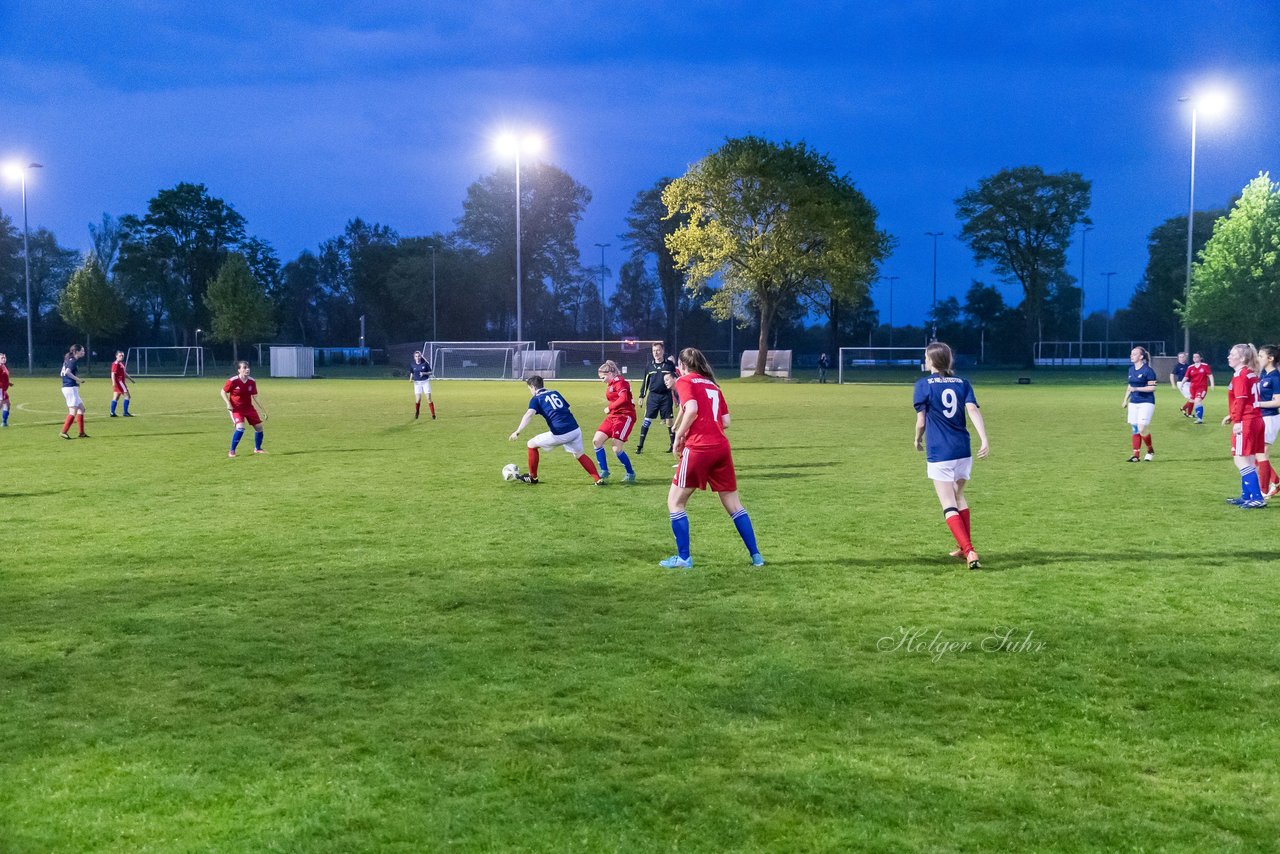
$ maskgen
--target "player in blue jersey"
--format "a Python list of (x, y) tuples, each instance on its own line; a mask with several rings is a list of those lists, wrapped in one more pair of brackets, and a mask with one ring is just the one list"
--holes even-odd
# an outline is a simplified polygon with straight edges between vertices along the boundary
[(912, 403), (917, 413), (914, 446), (917, 451), (927, 448), (927, 470), (943, 509), (944, 519), (959, 547), (951, 556), (963, 558), (971, 570), (982, 567), (972, 543), (969, 505), (964, 495), (964, 488), (971, 475), (973, 455), (966, 420), (967, 413), (980, 437), (979, 458), (988, 457), (989, 447), (984, 420), (969, 382), (953, 374), (953, 352), (947, 344), (935, 341), (926, 347), (924, 366), (931, 376), (916, 381)]
[(1122, 405), (1127, 411), (1127, 416), (1132, 432), (1132, 454), (1128, 462), (1139, 463), (1141, 447), (1144, 441), (1146, 445), (1145, 461), (1153, 461), (1154, 455), (1150, 426), (1154, 413), (1155, 391), (1158, 384), (1157, 375), (1150, 365), (1149, 351), (1139, 345), (1131, 350), (1131, 367), (1128, 374), (1128, 382)]
[(1183, 415), (1189, 419), (1194, 418), (1193, 410), (1194, 404), (1190, 391), (1190, 382), (1187, 378), (1188, 365), (1188, 354), (1184, 351), (1177, 354), (1176, 361), (1170, 373), (1170, 385), (1183, 396), (1185, 400), (1181, 410)]
[(1280, 357), (1280, 345), (1264, 345), (1258, 351), (1257, 364), (1259, 379), (1258, 385), (1259, 401), (1257, 405), (1263, 415), (1265, 452), (1256, 455), (1261, 491), (1266, 499), (1280, 493), (1280, 478), (1269, 458), (1270, 451), (1280, 434), (1280, 369), (1277, 361)]
[(69, 432), (73, 423), (78, 424), (80, 438), (89, 438), (84, 428), (85, 408), (79, 393), (79, 386), (83, 381), (78, 375), (78, 360), (85, 356), (85, 349), (77, 344), (72, 344), (64, 358), (64, 363), (60, 372), (62, 390), (69, 413), (64, 423), (60, 436), (65, 439), (71, 439)]
[(557, 391), (545, 388), (543, 378), (533, 374), (525, 381), (532, 394), (527, 410), (515, 431), (509, 435), (509, 440), (514, 441), (535, 415), (541, 415), (547, 422), (549, 430), (534, 437), (527, 442), (528, 454), (528, 472), (519, 478), (530, 484), (538, 483), (538, 468), (541, 449), (550, 449), (558, 446), (575, 456), (584, 469), (589, 473), (596, 485), (601, 485), (601, 480), (595, 464), (584, 452), (581, 430), (564, 397)]
[(415, 409), (415, 421), (419, 418), (422, 398), (425, 394), (432, 420), (436, 420), (436, 413), (431, 394), (431, 366), (425, 359), (421, 351), (415, 351), (408, 371), (414, 389)]

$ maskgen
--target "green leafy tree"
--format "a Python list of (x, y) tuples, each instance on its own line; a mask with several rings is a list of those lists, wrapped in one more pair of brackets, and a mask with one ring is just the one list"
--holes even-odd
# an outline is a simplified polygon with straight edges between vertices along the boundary
[(210, 282), (203, 299), (211, 317), (209, 339), (215, 341), (230, 341), (233, 345), (233, 359), (238, 359), (238, 343), (242, 340), (262, 339), (274, 334), (273, 309), (262, 284), (254, 275), (245, 257), (236, 252), (228, 256), (214, 279)]
[[(1187, 261), (1187, 217), (1181, 216), (1168, 219), (1152, 230), (1148, 237), (1148, 259), (1144, 274), (1135, 291), (1118, 329), (1126, 329), (1134, 338), (1173, 341), (1181, 340), (1181, 319), (1178, 309), (1185, 302)], [(1193, 257), (1199, 254), (1213, 233), (1214, 222), (1227, 215), (1229, 208), (1195, 212), (1192, 236)]]
[(665, 239), (677, 265), (687, 276), (687, 287), (698, 291), (718, 276), (723, 285), (706, 303), (720, 320), (729, 318), (735, 296), (746, 295), (759, 320), (757, 375), (763, 376), (774, 323), (782, 311), (804, 299), (820, 299), (828, 287), (845, 303), (858, 304), (891, 244), (889, 236), (876, 228), (876, 210), (847, 177), (839, 175), (830, 159), (800, 143), (774, 143), (752, 135), (728, 141), (669, 184), (661, 196), (671, 216), (688, 219)]
[(685, 298), (685, 276), (676, 263), (666, 239), (689, 221), (685, 214), (670, 215), (661, 195), (673, 179), (664, 176), (653, 186), (638, 193), (626, 218), (628, 230), (620, 237), (631, 252), (631, 259), (647, 266), (652, 261), (658, 295), (661, 300), (664, 322), (664, 336), (669, 346), (674, 346), (677, 339), (679, 316)]
[(125, 232), (119, 219), (104, 213), (99, 224), (89, 223), (88, 229), (93, 247), (93, 251), (109, 280), (113, 277), (113, 268), (116, 262), (125, 237)]
[(1269, 343), (1280, 338), (1280, 318), (1274, 308), (1280, 303), (1280, 184), (1273, 183), (1266, 172), (1247, 185), (1227, 216), (1218, 221), (1193, 270), (1191, 294), (1183, 315), (1190, 325), (1223, 339)]
[(658, 285), (649, 273), (643, 258), (632, 258), (622, 264), (617, 286), (609, 301), (611, 312), (616, 319), (619, 333), (647, 337), (660, 328), (662, 315)]
[(385, 337), (388, 321), (398, 310), (391, 303), (387, 292), (389, 272), (396, 259), (395, 249), (400, 239), (398, 234), (388, 226), (366, 222), (358, 217), (347, 223), (343, 234), (322, 242), (319, 255), (322, 296), (321, 307), (325, 325), (325, 335), (329, 340), (350, 341), (356, 337), (359, 315), (366, 315), (368, 339), (378, 339)]
[[(1028, 341), (1040, 336), (1051, 290), (1065, 270), (1067, 249), (1075, 225), (1090, 222), (1086, 214), (1091, 202), (1091, 184), (1077, 172), (1046, 174), (1039, 166), (1024, 166), (1004, 170), (983, 180), (956, 200), (957, 216), (963, 223), (961, 234), (979, 263), (990, 262), (997, 273), (1021, 285), (1024, 295), (1022, 307)], [(1029, 347), (1024, 358), (1030, 360), (1032, 356)]]
[(95, 335), (108, 335), (119, 331), (128, 319), (127, 306), (121, 294), (109, 283), (105, 272), (95, 254), (90, 254), (79, 268), (73, 273), (59, 296), (57, 306), (58, 313), (67, 324), (85, 333), (86, 337), (86, 351), (92, 355), (91, 339)]

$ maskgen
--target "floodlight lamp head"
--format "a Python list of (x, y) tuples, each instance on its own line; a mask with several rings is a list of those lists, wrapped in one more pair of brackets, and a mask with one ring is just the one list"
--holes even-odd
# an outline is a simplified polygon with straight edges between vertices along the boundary
[(1198, 94), (1193, 101), (1198, 111), (1207, 116), (1212, 117), (1221, 115), (1227, 112), (1231, 106), (1231, 95), (1224, 89), (1211, 89)]
[(23, 178), (24, 170), (21, 164), (14, 162), (9, 162), (4, 165), (4, 173), (7, 178), (12, 181), (19, 181)]

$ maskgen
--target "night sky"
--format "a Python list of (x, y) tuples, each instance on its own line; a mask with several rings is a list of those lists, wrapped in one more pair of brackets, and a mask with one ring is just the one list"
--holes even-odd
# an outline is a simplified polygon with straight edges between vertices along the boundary
[[(882, 272), (896, 276), (896, 322), (918, 321), (928, 308), (933, 242), (923, 232), (939, 231), (939, 295), (962, 297), (973, 278), (995, 282), (959, 241), (953, 200), (979, 179), (1005, 167), (1028, 164), (1079, 171), (1094, 182), (1086, 281), (1089, 311), (1103, 308), (1102, 272), (1114, 270), (1112, 308), (1123, 306), (1143, 271), (1149, 230), (1187, 207), (1191, 113), (1177, 98), (1216, 83), (1230, 85), (1235, 102), (1229, 115), (1200, 119), (1196, 207), (1221, 205), (1261, 170), (1280, 174), (1280, 11), (1272, 1), (1073, 2), (699, 3), (329, 2), (325, 3), (0, 0), (0, 160), (28, 158), (46, 165), (30, 179), (31, 226), (49, 226), (66, 246), (89, 248), (88, 224), (107, 214), (142, 213), (150, 196), (181, 181), (202, 182), (246, 216), (250, 232), (271, 242), (285, 261), (335, 235), (355, 216), (390, 225), (405, 237), (452, 229), (468, 184), (500, 165), (491, 141), (504, 126), (537, 130), (547, 138), (547, 158), (587, 186), (595, 196), (578, 231), (585, 265), (600, 262), (596, 242), (613, 242), (606, 263), (617, 269), (625, 215), (637, 191), (682, 170), (729, 137), (748, 133), (807, 143), (828, 154), (870, 199), (899, 245)], [(0, 208), (20, 224), (19, 191), (0, 182)], [(877, 287), (877, 302), (887, 320), (887, 289)], [(1070, 273), (1080, 274), (1079, 245), (1071, 251)]]

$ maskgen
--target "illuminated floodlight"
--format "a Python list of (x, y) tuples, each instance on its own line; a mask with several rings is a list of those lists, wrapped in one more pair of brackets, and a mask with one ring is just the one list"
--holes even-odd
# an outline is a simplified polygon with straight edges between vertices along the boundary
[(504, 132), (498, 136), (495, 142), (496, 149), (502, 154), (509, 157), (514, 157), (520, 155), (536, 154), (542, 150), (542, 140), (538, 135), (529, 133), (519, 135), (513, 132)]
[(22, 164), (15, 162), (9, 162), (4, 165), (4, 173), (7, 178), (12, 181), (19, 181), (23, 178), (24, 170)]

